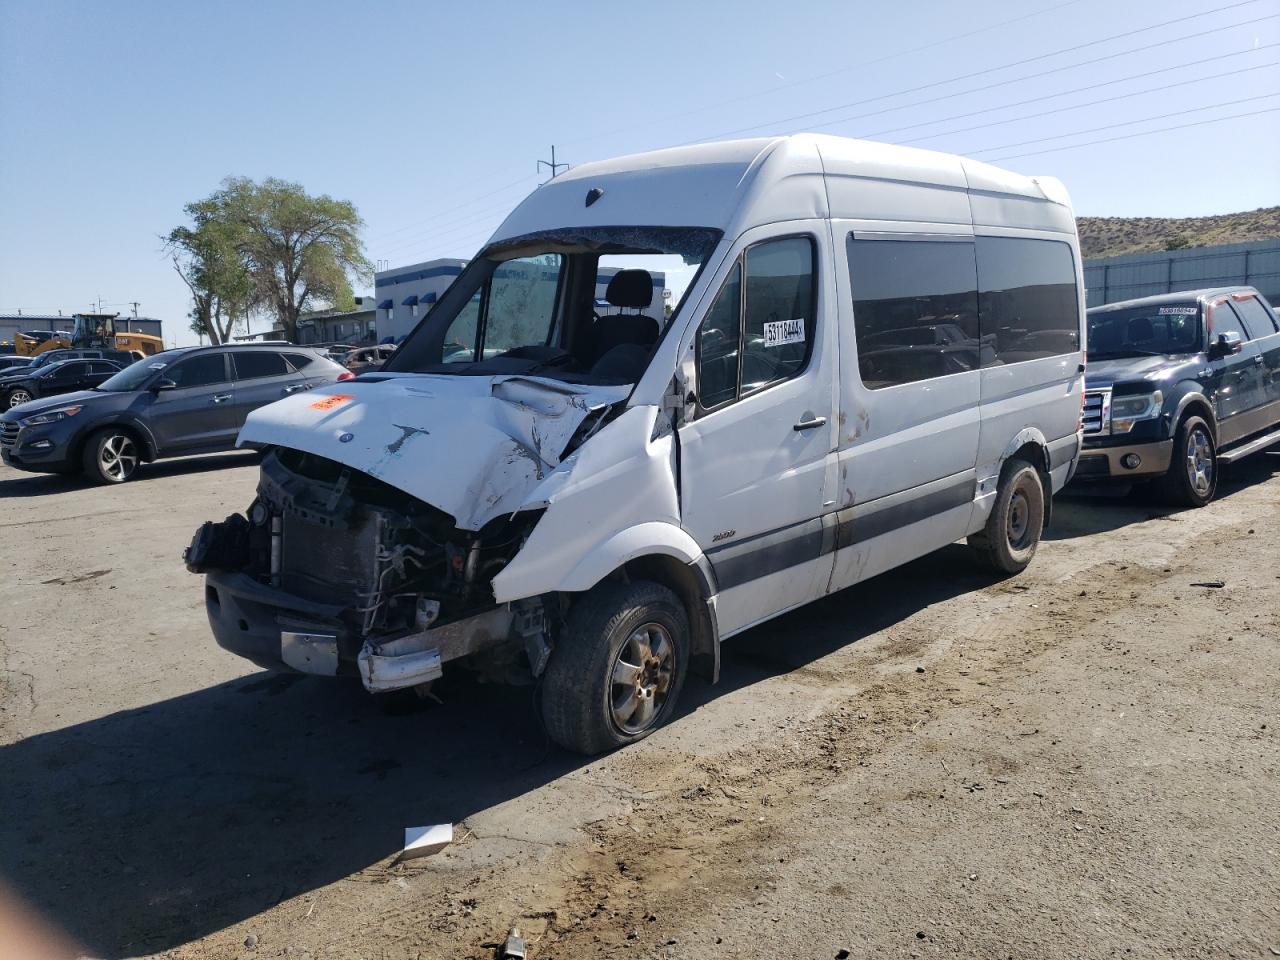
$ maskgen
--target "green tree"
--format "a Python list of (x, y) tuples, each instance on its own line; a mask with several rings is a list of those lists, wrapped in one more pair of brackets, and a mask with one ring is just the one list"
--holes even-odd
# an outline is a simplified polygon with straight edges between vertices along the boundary
[(353, 204), (324, 195), (310, 196), (300, 185), (274, 178), (257, 183), (248, 178), (228, 178), (209, 200), (219, 212), (219, 219), (233, 227), (242, 263), (254, 282), (256, 304), (274, 314), (289, 340), (296, 342), (298, 318), (305, 310), (326, 307), (339, 310), (354, 309), (351, 279), (368, 279), (373, 267), (364, 254), (359, 232), (364, 224)]
[(255, 305), (256, 285), (241, 256), (241, 242), (236, 225), (227, 221), (218, 205), (210, 199), (186, 204), (184, 210), (193, 225), (175, 227), (164, 239), (176, 271), (190, 290), (193, 301), (191, 329), (218, 344), (228, 340), (236, 324), (244, 319)]

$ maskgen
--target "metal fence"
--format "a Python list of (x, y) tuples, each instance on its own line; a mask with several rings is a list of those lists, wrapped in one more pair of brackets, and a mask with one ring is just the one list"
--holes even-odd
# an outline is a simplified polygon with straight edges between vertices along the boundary
[(1273, 305), (1280, 305), (1280, 238), (1252, 242), (1084, 260), (1084, 274), (1088, 305), (1093, 306), (1157, 294), (1208, 287), (1236, 285), (1250, 285), (1261, 291)]

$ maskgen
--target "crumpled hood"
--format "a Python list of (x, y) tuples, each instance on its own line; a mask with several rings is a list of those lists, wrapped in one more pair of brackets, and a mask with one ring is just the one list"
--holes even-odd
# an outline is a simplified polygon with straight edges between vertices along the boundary
[(237, 444), (284, 446), (324, 457), (371, 475), (451, 515), (460, 529), (477, 530), (494, 517), (515, 511), (533, 487), (559, 464), (562, 452), (589, 412), (625, 399), (631, 388), (583, 386), (530, 377), (496, 377), (396, 374), (385, 379), (348, 381), (293, 395), (250, 413)]
[(1203, 364), (1203, 358), (1195, 353), (1152, 357), (1145, 356), (1107, 360), (1088, 360), (1086, 372), (1086, 389), (1099, 389), (1109, 387), (1116, 383), (1149, 381), (1157, 385), (1199, 369)]

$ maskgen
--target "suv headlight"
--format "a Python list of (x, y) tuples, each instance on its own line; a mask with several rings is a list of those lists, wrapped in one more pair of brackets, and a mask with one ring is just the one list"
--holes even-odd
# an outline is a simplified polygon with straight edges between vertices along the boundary
[(25, 418), (19, 421), (23, 428), (57, 422), (66, 418), (74, 416), (80, 412), (83, 407), (77, 406), (69, 406), (69, 407), (48, 411)]
[(1137, 422), (1158, 417), (1161, 411), (1163, 400), (1162, 391), (1157, 390), (1152, 393), (1122, 396), (1113, 396), (1110, 409), (1112, 433), (1128, 433)]

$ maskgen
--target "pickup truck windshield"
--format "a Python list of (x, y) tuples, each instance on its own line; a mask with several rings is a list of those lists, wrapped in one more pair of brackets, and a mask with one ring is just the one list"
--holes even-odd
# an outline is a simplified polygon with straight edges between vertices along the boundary
[(1088, 355), (1091, 360), (1165, 354), (1194, 353), (1202, 349), (1200, 305), (1193, 301), (1185, 303), (1170, 303), (1088, 313)]
[(721, 237), (720, 231), (700, 228), (605, 227), (551, 230), (502, 242), (481, 252), (386, 363), (383, 371), (462, 375), (531, 374), (571, 382), (624, 385), (638, 380), (694, 280)]

